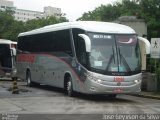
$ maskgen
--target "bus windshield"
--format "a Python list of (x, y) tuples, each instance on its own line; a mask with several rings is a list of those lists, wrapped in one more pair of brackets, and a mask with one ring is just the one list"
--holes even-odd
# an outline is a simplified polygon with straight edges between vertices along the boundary
[(104, 74), (123, 73), (127, 75), (137, 73), (141, 71), (141, 63), (139, 46), (136, 35), (126, 35), (112, 34), (94, 33), (88, 33), (89, 36), (91, 40), (91, 51), (89, 55), (89, 61), (91, 70)]

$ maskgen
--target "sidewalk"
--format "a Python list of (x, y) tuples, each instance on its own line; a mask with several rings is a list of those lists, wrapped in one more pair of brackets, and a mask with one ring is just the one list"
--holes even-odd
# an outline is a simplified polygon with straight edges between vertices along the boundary
[(136, 95), (135, 96), (147, 98), (156, 99), (160, 100), (160, 91), (159, 93), (153, 92), (145, 92), (143, 91), (138, 94)]

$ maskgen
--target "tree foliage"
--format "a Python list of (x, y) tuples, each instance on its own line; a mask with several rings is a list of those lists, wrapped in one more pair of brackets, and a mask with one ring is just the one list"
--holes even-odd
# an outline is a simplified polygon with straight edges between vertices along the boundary
[(148, 34), (150, 38), (155, 37), (160, 37), (160, 21), (159, 23), (160, 19), (160, 0), (141, 0), (139, 5), (142, 7), (140, 7), (141, 9), (140, 8), (141, 14), (141, 18), (145, 19), (147, 23), (148, 29)]
[(83, 17), (81, 17), (76, 20), (89, 20), (104, 21), (113, 21), (117, 19), (119, 17), (125, 15), (136, 15), (139, 11), (139, 5), (136, 4), (138, 3), (128, 0), (123, 0), (122, 3), (118, 2), (114, 3), (113, 5), (111, 4), (106, 5), (102, 5), (94, 10), (92, 11), (87, 12), (89, 13), (85, 13), (81, 16)]
[(153, 37), (160, 37), (160, 0), (122, 0), (122, 2), (117, 2), (113, 4), (103, 5), (102, 5), (98, 7), (94, 10), (83, 14), (80, 18), (76, 19), (78, 20), (85, 21), (83, 20), (102, 21), (114, 21), (119, 18), (117, 17), (124, 16), (136, 16), (136, 17), (141, 19), (145, 19), (146, 23), (147, 23), (148, 31), (148, 37), (149, 39)]
[(18, 21), (14, 20), (13, 13), (13, 11), (7, 10), (5, 11), (0, 11), (0, 39), (8, 39), (10, 40), (17, 41), (17, 37), (19, 33), (35, 29), (48, 25), (64, 22), (69, 21), (64, 17), (59, 17), (59, 18), (51, 16), (51, 17), (44, 18), (40, 19), (36, 19), (30, 20), (26, 22)]
[(36, 19), (30, 20), (25, 23), (24, 23), (26, 31), (32, 30), (35, 29), (46, 26), (47, 25), (49, 25), (59, 23), (68, 21), (66, 18), (62, 17), (59, 18), (52, 16), (49, 17), (40, 19)]

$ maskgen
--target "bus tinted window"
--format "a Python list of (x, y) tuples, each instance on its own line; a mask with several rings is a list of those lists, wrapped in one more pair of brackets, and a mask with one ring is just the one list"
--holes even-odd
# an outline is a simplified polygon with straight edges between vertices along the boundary
[(0, 44), (0, 65), (1, 67), (12, 68), (11, 56), (11, 52), (10, 49), (9, 44)]
[(69, 30), (62, 30), (60, 31), (52, 32), (40, 34), (36, 34), (31, 36), (27, 36), (23, 37), (23, 36), (19, 38), (18, 50), (20, 50), (26, 52), (64, 52), (71, 55), (72, 53), (71, 47), (70, 34)]
[(59, 51), (58, 52), (64, 51), (64, 52), (69, 54), (72, 55), (71, 43), (70, 38), (70, 34), (69, 30), (62, 30), (60, 31), (54, 32), (53, 38), (54, 40), (54, 48), (51, 48), (55, 51)]

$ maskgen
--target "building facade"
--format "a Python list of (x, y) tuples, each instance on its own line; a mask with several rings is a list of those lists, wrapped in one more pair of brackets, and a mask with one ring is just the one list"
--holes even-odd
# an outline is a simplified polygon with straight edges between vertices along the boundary
[(19, 9), (15, 9), (15, 13), (14, 14), (15, 20), (20, 21), (21, 21), (25, 22), (29, 20), (43, 18), (44, 14), (43, 16), (43, 12), (34, 11)]
[(13, 1), (4, 0), (0, 0), (0, 9), (1, 11), (5, 11), (7, 9), (13, 10), (14, 12), (14, 14), (13, 14), (15, 18), (15, 20), (20, 21), (26, 22), (26, 21), (34, 19), (45, 18), (49, 16), (61, 17), (60, 16), (62, 15), (61, 10), (60, 8), (51, 7), (51, 6), (44, 7), (44, 11), (43, 12), (35, 11), (20, 9), (16, 9), (18, 8), (14, 7), (14, 5)]
[(50, 16), (55, 16), (60, 17), (62, 13), (61, 14), (61, 10), (62, 9), (53, 7), (49, 6), (46, 6), (48, 7), (44, 7), (44, 15), (45, 17)]
[(0, 9), (1, 11), (5, 11), (7, 9), (15, 9), (14, 5), (12, 4), (15, 4), (11, 1), (4, 0), (0, 0)]

